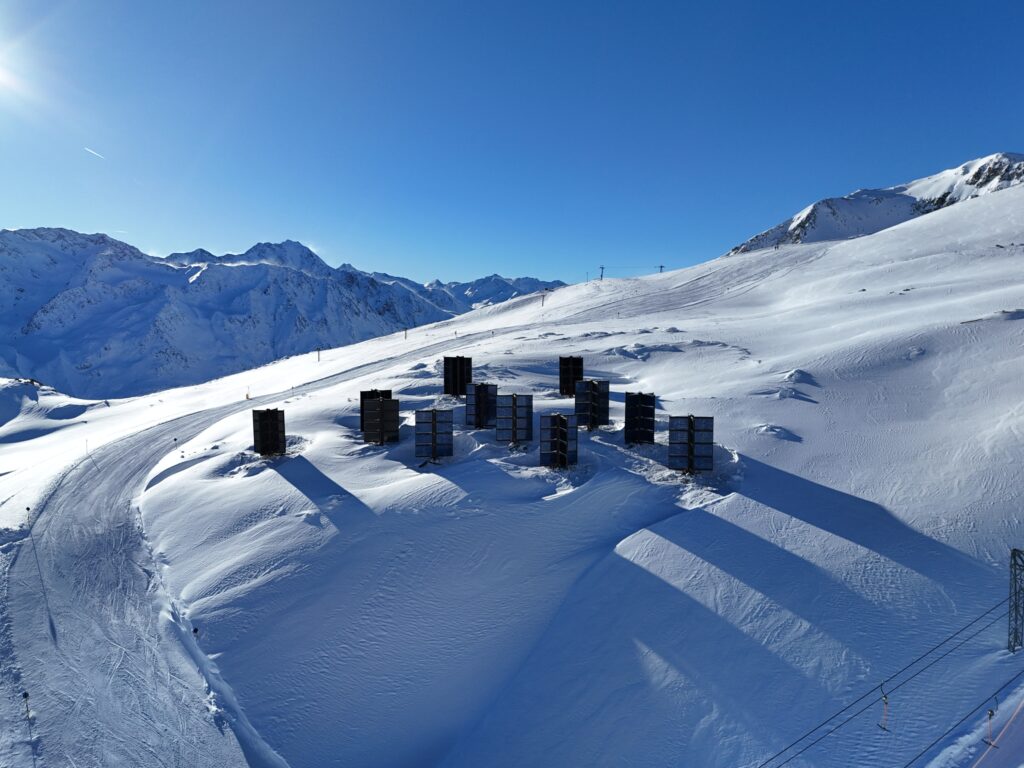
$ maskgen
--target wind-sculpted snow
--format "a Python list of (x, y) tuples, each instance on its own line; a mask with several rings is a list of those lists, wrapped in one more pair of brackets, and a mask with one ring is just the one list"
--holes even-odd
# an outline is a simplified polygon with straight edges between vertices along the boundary
[(332, 269), (301, 243), (259, 244), (244, 253), (215, 256), (203, 250), (157, 259), (104, 235), (82, 235), (64, 229), (0, 231), (0, 354), (0, 375), (33, 377), (68, 393), (89, 397), (120, 397), (198, 382), (315, 349), (337, 346), (447, 318), (470, 309), (473, 302), (492, 303), (553, 285), (529, 279), (508, 280), (494, 276), (460, 286), (434, 290), (395, 278), (383, 280), (350, 267)]
[[(959, 203), (864, 237), (729, 256), (689, 269), (632, 280), (604, 280), (521, 297), (422, 328), (286, 360), (207, 383), (123, 401), (83, 401), (16, 388), (20, 411), (4, 424), (0, 436), (61, 425), (62, 430), (0, 446), (0, 514), (9, 530), (0, 551), (18, 555), (0, 586), (9, 595), (0, 622), (0, 687), (14, 706), (23, 686), (34, 692), (33, 744), (15, 706), (0, 711), (0, 762), (29, 766), (32, 749), (55, 765), (78, 748), (87, 757), (109, 739), (127, 765), (161, 765), (146, 746), (181, 735), (224, 754), (185, 752), (191, 765), (241, 765), (243, 750), (293, 766), (473, 766), (670, 765), (753, 768), (866, 690), (865, 712), (787, 764), (804, 768), (903, 765), (1024, 666), (1024, 658), (1006, 653), (1006, 616), (996, 611), (977, 632), (891, 694), (885, 731), (878, 683), (1005, 598), (1008, 549), (1024, 543), (1024, 415), (1020, 395), (1024, 292), (1024, 189), (1012, 188)], [(538, 468), (536, 442), (520, 452), (494, 443), (492, 431), (458, 429), (455, 458), (430, 466), (414, 459), (411, 434), (415, 408), (464, 406), (440, 395), (440, 359), (449, 353), (470, 355), (478, 373), (508, 392), (532, 392), (541, 414), (573, 407), (557, 394), (557, 356), (580, 353), (588, 375), (612, 380), (612, 425), (580, 436), (580, 465), (565, 473)], [(689, 479), (664, 468), (667, 417), (690, 413), (715, 417), (717, 472)], [(358, 436), (358, 392), (369, 387), (391, 388), (402, 401), (402, 443), (366, 446)], [(626, 390), (657, 394), (658, 444), (623, 445), (623, 398)], [(253, 454), (249, 407), (285, 408), (289, 455), (265, 460)], [(938, 743), (921, 765), (948, 749), (945, 766), (967, 765), (985, 750), (983, 709)], [(146, 718), (173, 721), (169, 736), (139, 736)], [(105, 698), (107, 679), (133, 712)], [(33, 507), (32, 537), (15, 513)], [(999, 706), (997, 733), (1014, 712)], [(152, 622), (151, 606), (164, 607), (163, 624)]]

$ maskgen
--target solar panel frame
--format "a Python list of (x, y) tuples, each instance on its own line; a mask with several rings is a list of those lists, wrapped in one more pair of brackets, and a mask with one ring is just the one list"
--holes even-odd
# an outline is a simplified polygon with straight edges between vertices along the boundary
[(477, 428), (490, 428), (495, 427), (497, 412), (497, 392), (498, 388), (496, 384), (474, 383), (467, 387), (466, 394), (465, 422), (467, 426)]
[(625, 396), (625, 418), (624, 439), (627, 444), (653, 444), (656, 428), (656, 398), (653, 393), (627, 392)]
[(575, 414), (555, 414), (540, 416), (540, 465), (558, 468), (565, 468), (578, 463), (578, 421)]
[(610, 423), (610, 382), (606, 380), (586, 379), (576, 382), (575, 395), (575, 413), (579, 425), (591, 430)]
[(364, 408), (364, 423), (363, 436), (364, 442), (382, 444), (399, 442), (400, 402), (395, 398), (383, 398), (367, 399)]
[(284, 411), (280, 409), (253, 409), (254, 450), (262, 456), (282, 455), (286, 453), (286, 439)]
[(460, 397), (465, 396), (467, 388), (472, 382), (472, 358), (461, 356), (444, 356), (443, 361), (443, 390), (444, 394)]
[(500, 443), (513, 444), (533, 441), (533, 396), (528, 394), (498, 394), (496, 400), (496, 441)]
[(414, 454), (416, 458), (434, 459), (454, 456), (454, 415), (452, 409), (424, 409), (415, 411), (415, 439)]
[(583, 358), (578, 356), (567, 356), (565, 357), (559, 357), (559, 394), (565, 396), (573, 396), (575, 393), (575, 387), (576, 383), (584, 378)]
[(666, 465), (670, 468), (693, 473), (697, 472), (714, 471), (714, 417), (699, 417), (690, 415), (688, 416), (670, 416), (669, 421), (669, 449)]
[(366, 400), (373, 399), (377, 399), (381, 397), (392, 398), (392, 390), (374, 389), (369, 390), (360, 391), (360, 399), (359, 428), (361, 432), (364, 431), (364, 424), (363, 407)]

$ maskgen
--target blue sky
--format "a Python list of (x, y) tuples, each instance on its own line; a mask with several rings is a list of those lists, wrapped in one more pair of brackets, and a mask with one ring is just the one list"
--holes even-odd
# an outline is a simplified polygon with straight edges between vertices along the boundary
[(0, 227), (57, 226), (108, 233), (157, 254), (203, 247), (215, 252), (241, 251), (257, 241), (301, 239), (334, 265), (344, 262), (421, 279), (466, 279), (496, 271), (578, 281), (605, 263), (610, 275), (636, 274), (705, 261), (821, 197), (913, 179), (995, 151), (1024, 151), (1021, 57), (1015, 35), (1024, 21), (1024, 4), (1017, 2), (565, 2), (276, 2), (89, 0), (5, 0), (0, 9)]

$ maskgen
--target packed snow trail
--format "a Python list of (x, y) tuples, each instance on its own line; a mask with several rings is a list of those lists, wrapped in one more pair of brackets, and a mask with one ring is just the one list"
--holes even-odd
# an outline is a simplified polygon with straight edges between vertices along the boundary
[(175, 631), (173, 610), (162, 590), (144, 543), (131, 501), (148, 469), (172, 447), (172, 439), (202, 427), (218, 411), (177, 420), (100, 449), (69, 471), (40, 509), (37, 521), (10, 570), (10, 605), (14, 643), (21, 663), (22, 685), (31, 695), (39, 765), (240, 765), (245, 761), (225, 719), (207, 709), (203, 681)]

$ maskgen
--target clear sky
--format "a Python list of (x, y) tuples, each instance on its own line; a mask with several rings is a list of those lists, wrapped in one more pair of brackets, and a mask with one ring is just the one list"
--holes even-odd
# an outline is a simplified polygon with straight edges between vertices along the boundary
[(217, 253), (243, 250), (258, 241), (300, 239), (329, 261), (419, 278), (466, 279), (496, 271), (576, 281), (605, 264), (610, 275), (635, 274), (707, 260), (822, 197), (910, 180), (995, 151), (1024, 151), (1024, 61), (1020, 43), (1024, 2), (855, 0), (728, 2), (532, 2), (193, 0), (3, 0), (0, 11), (0, 227), (62, 226), (88, 232), (103, 231), (157, 255), (203, 247)]

